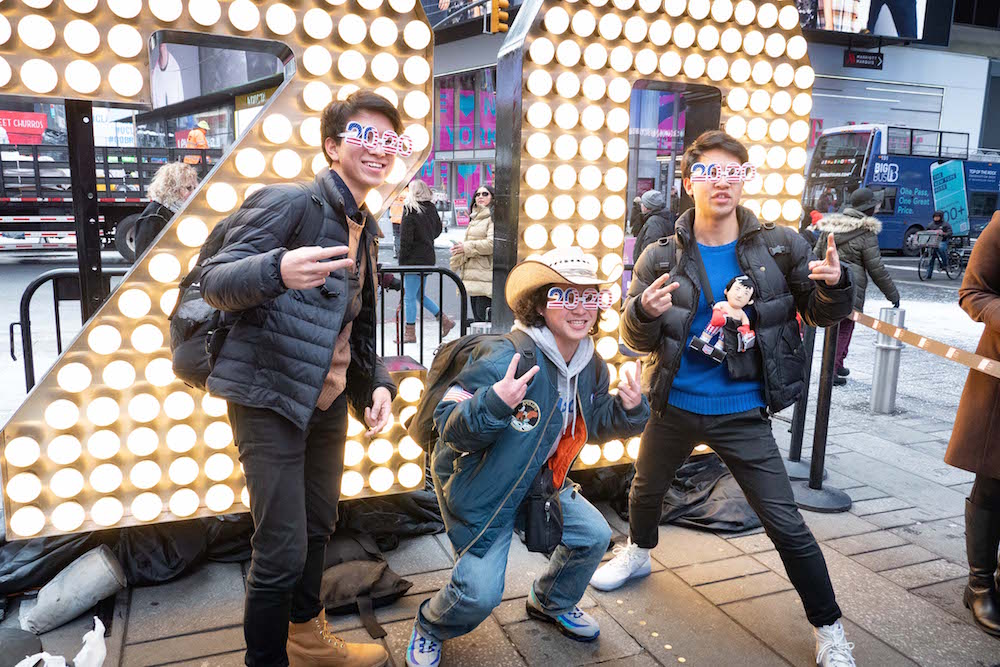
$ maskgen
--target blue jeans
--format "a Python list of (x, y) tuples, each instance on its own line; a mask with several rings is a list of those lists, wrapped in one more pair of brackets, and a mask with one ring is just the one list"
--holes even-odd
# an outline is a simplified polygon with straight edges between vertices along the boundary
[(904, 38), (917, 38), (917, 25), (916, 4), (915, 0), (872, 0), (870, 7), (867, 29), (874, 33), (878, 17), (883, 5), (888, 7), (897, 30), (897, 36)]
[(421, 293), (421, 287), (424, 287), (423, 305), (428, 310), (436, 317), (440, 311), (438, 306), (430, 297), (426, 295), (426, 282), (427, 276), (422, 276), (418, 274), (404, 274), (404, 300), (405, 318), (406, 324), (415, 324), (417, 315), (417, 301)]
[(939, 261), (943, 270), (947, 265), (947, 258), (949, 246), (948, 241), (944, 241), (939, 244), (938, 250), (931, 254), (927, 275), (928, 279), (932, 278), (935, 262)]
[[(416, 622), (422, 633), (440, 641), (464, 635), (475, 629), (502, 602), (508, 554), (513, 530), (513, 525), (504, 530), (482, 558), (466, 553), (458, 559), (448, 585), (422, 604), (417, 613)], [(567, 485), (560, 494), (564, 523), (562, 541), (550, 557), (547, 569), (532, 585), (535, 597), (546, 613), (555, 616), (571, 611), (580, 600), (609, 545), (611, 530), (602, 514), (595, 508), (571, 485)]]

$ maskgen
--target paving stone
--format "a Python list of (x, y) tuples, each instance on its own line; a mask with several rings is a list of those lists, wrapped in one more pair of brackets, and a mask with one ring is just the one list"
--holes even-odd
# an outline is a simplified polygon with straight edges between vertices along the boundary
[(606, 662), (600, 663), (600, 667), (659, 667), (660, 663), (647, 653), (643, 652), (635, 655)]
[[(721, 609), (754, 634), (793, 665), (812, 665), (815, 660), (815, 641), (812, 627), (806, 618), (796, 591), (787, 591), (723, 605)], [(846, 618), (841, 618), (848, 640), (855, 644), (854, 656), (858, 665), (878, 665), (882, 667), (907, 667), (917, 665), (892, 647)]]
[(242, 667), (245, 665), (244, 660), (244, 651), (240, 650), (235, 652), (219, 655), (214, 655), (209, 658), (205, 658), (175, 663), (170, 663), (162, 667)]
[(700, 586), (696, 589), (715, 604), (720, 605), (737, 600), (741, 600), (789, 589), (791, 585), (786, 579), (770, 571)]
[(891, 511), (867, 516), (866, 520), (882, 529), (889, 529), (932, 521), (936, 518), (933, 513), (919, 507), (915, 507), (906, 509)]
[(730, 545), (734, 546), (744, 553), (751, 554), (774, 550), (774, 544), (766, 534), (762, 532), (757, 534), (743, 537), (739, 537), (728, 540)]
[(548, 567), (548, 559), (542, 554), (529, 552), (517, 536), (513, 536), (508, 557), (503, 600), (527, 596), (531, 586), (534, 582)]
[[(525, 663), (493, 617), (489, 617), (469, 634), (444, 642), (442, 663), (451, 667), (524, 667)], [(399, 667), (405, 665), (405, 654), (412, 631), (412, 621), (383, 625), (387, 633), (385, 640), (393, 664)]]
[(884, 577), (905, 588), (910, 589), (958, 578), (968, 577), (968, 569), (941, 559), (889, 570), (881, 573)]
[(781, 661), (774, 652), (671, 572), (663, 571), (636, 582), (631, 582), (618, 591), (606, 592), (592, 591), (594, 598), (643, 648), (662, 664), (677, 664), (679, 656), (694, 665), (733, 665), (733, 656), (739, 656), (740, 667), (772, 667)]
[(855, 515), (864, 517), (868, 515), (897, 510), (911, 508), (911, 505), (903, 501), (893, 497), (885, 497), (873, 499), (853, 502), (850, 512)]
[(826, 541), (825, 545), (833, 548), (844, 555), (852, 556), (856, 554), (903, 545), (907, 543), (905, 539), (891, 532), (885, 531), (877, 531), (875, 532), (862, 534)]
[(910, 592), (927, 600), (961, 620), (974, 626), (975, 622), (970, 611), (966, 609), (963, 603), (963, 596), (967, 581), (966, 577), (942, 582), (923, 587), (912, 589)]
[(245, 645), (242, 625), (232, 628), (187, 634), (168, 638), (126, 645), (122, 667), (150, 667), (156, 665), (163, 665), (169, 662), (193, 662), (199, 664), (206, 659), (214, 666), (214, 657), (245, 650)]
[(861, 486), (846, 491), (854, 503), (872, 499), (887, 497), (887, 494), (879, 489), (868, 486)]
[(823, 541), (851, 535), (875, 531), (877, 526), (848, 512), (834, 514), (813, 512), (801, 509), (801, 514), (817, 541)]
[(242, 625), (245, 590), (241, 568), (238, 563), (207, 563), (183, 577), (161, 585), (133, 588), (126, 639), (127, 644), (228, 627)]
[(856, 555), (852, 558), (858, 563), (876, 572), (894, 569), (930, 561), (937, 559), (937, 555), (916, 545), (910, 544), (903, 545)]
[(959, 484), (953, 485), (948, 487), (968, 497), (971, 493), (974, 482), (970, 481)]
[(951, 428), (943, 430), (933, 432), (930, 434), (945, 441), (950, 441), (952, 434), (952, 429)]
[(593, 664), (637, 654), (641, 651), (639, 644), (601, 608), (595, 608), (590, 612), (601, 626), (600, 640), (592, 642), (577, 642), (564, 637), (554, 625), (534, 620), (530, 620), (506, 626), (504, 631), (529, 666), (562, 667)]
[(768, 570), (757, 561), (747, 556), (740, 556), (735, 558), (693, 565), (675, 569), (674, 572), (690, 585), (695, 586), (727, 580), (763, 572)]
[[(492, 613), (493, 616), (501, 626), (504, 626), (529, 620), (525, 605), (527, 597), (503, 601)], [(590, 609), (597, 605), (593, 597), (585, 593), (578, 604), (581, 609)]]
[(404, 577), (414, 585), (407, 592), (408, 595), (415, 595), (423, 593), (434, 593), (441, 589), (450, 581), (452, 569), (448, 569), (414, 574)]
[[(908, 446), (914, 450), (918, 451), (939, 461), (943, 460), (948, 444), (947, 440), (935, 439), (924, 442), (915, 443)], [(974, 478), (973, 474), (969, 473), (970, 477)]]
[(425, 535), (410, 539), (402, 540), (397, 548), (384, 554), (390, 568), (398, 574), (404, 577), (411, 574), (436, 570), (449, 569), (454, 565), (449, 552), (444, 549), (434, 535)]
[(946, 559), (959, 564), (967, 564), (966, 555), (964, 517), (955, 517), (948, 519), (943, 519), (915, 524), (893, 529), (891, 532), (907, 540), (933, 552)]
[(693, 564), (706, 562), (739, 556), (741, 552), (724, 539), (713, 533), (668, 525), (661, 525), (659, 529), (659, 540), (657, 545), (651, 552), (652, 557), (666, 567), (671, 569)]
[[(374, 614), (378, 622), (384, 626), (388, 624), (406, 620), (412, 624), (418, 608), (423, 601), (431, 597), (430, 592), (421, 594), (404, 596), (391, 605), (375, 609)], [(357, 614), (346, 614), (348, 615), (328, 616), (328, 623), (335, 632), (345, 632), (362, 628), (363, 624)]]
[[(944, 485), (966, 481), (969, 474), (945, 464), (940, 456), (928, 454), (917, 450), (893, 438), (897, 436), (897, 431), (909, 432), (909, 429), (898, 429), (894, 425), (880, 432), (881, 437), (866, 433), (834, 437), (833, 441), (868, 457), (936, 483)], [(922, 438), (911, 442), (917, 442), (937, 439), (921, 433)]]
[(909, 428), (905, 426), (894, 425), (893, 427), (883, 432), (886, 440), (902, 445), (921, 442), (937, 438), (933, 434), (916, 428)]

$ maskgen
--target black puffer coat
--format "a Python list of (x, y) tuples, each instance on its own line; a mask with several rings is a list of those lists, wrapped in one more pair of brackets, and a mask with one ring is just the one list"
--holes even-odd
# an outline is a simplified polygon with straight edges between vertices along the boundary
[[(851, 312), (853, 292), (848, 271), (842, 271), (841, 283), (834, 287), (818, 285), (809, 278), (808, 262), (813, 259), (810, 248), (794, 229), (783, 227), (764, 228), (751, 211), (741, 207), (737, 211), (740, 228), (736, 249), (739, 265), (755, 284), (754, 305), (757, 315), (754, 327), (758, 350), (767, 406), (775, 412), (795, 403), (803, 387), (804, 353), (795, 316), (797, 310), (807, 323), (814, 326), (828, 326), (848, 316)], [(693, 208), (677, 219), (675, 235), (648, 246), (634, 269), (621, 321), (621, 333), (627, 345), (640, 352), (649, 353), (649, 362), (643, 366), (642, 384), (654, 412), (660, 414), (664, 408), (683, 353), (691, 337), (690, 327), (696, 313), (701, 291), (697, 265), (686, 250), (692, 241)], [(649, 318), (641, 307), (641, 293), (665, 271), (681, 285), (672, 294), (673, 306), (658, 318)]]
[(820, 233), (813, 252), (819, 257), (826, 254), (829, 233), (833, 232), (841, 263), (850, 269), (852, 281), (855, 287), (854, 308), (863, 312), (869, 276), (892, 304), (899, 303), (900, 295), (889, 272), (883, 263), (879, 246), (878, 235), (882, 228), (881, 221), (849, 208), (843, 213), (828, 214), (819, 221), (817, 227)]
[(675, 216), (664, 208), (647, 212), (644, 217), (645, 221), (636, 239), (633, 251), (633, 263), (637, 263), (639, 256), (646, 247), (662, 238), (674, 235), (675, 228), (673, 220)]
[(159, 234), (175, 215), (175, 211), (153, 199), (147, 206), (140, 215), (135, 224), (135, 256), (140, 257), (152, 243)]
[(432, 202), (421, 202), (418, 209), (411, 211), (404, 209), (401, 222), (400, 239), (399, 264), (403, 266), (432, 266), (436, 264), (434, 241), (442, 232), (442, 224), (440, 216)]
[[(323, 205), (324, 220), (317, 246), (349, 245), (344, 200), (336, 186), (333, 173), (325, 170), (315, 180), (322, 197), (304, 197), (301, 189), (292, 185), (269, 186), (251, 195), (231, 221), (223, 247), (203, 268), (201, 289), (205, 301), (217, 309), (239, 315), (217, 359), (207, 383), (212, 394), (245, 406), (272, 409), (304, 430), (313, 413), (332, 360), (335, 342), (340, 332), (348, 300), (348, 268), (331, 274), (322, 288), (289, 291), (282, 282), (279, 267), (289, 239), (306, 206)], [(357, 257), (367, 271), (362, 292), (362, 310), (354, 321), (350, 339), (352, 359), (347, 372), (347, 398), (356, 417), (361, 418), (375, 388), (382, 385), (395, 395), (395, 386), (375, 348), (375, 293), (378, 226), (372, 215), (362, 208), (363, 230)]]

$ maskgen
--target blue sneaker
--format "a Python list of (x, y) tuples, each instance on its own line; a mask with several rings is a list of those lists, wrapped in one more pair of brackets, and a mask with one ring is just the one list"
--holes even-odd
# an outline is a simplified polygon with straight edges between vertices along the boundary
[(526, 601), (526, 611), (530, 617), (548, 623), (555, 624), (563, 635), (576, 641), (587, 642), (597, 639), (600, 633), (598, 621), (577, 606), (568, 612), (557, 616), (551, 616), (542, 609), (538, 602), (532, 588)]
[(407, 667), (439, 667), (441, 660), (441, 643), (421, 633), (416, 623), (415, 623), (407, 649), (405, 659)]

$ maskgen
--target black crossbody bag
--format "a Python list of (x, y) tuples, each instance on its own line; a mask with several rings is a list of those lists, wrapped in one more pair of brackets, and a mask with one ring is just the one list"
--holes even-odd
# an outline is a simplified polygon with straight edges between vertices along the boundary
[(559, 489), (555, 487), (552, 469), (547, 465), (543, 465), (534, 479), (522, 503), (521, 510), (524, 526), (524, 542), (528, 551), (550, 555), (560, 543), (563, 531), (563, 517)]

